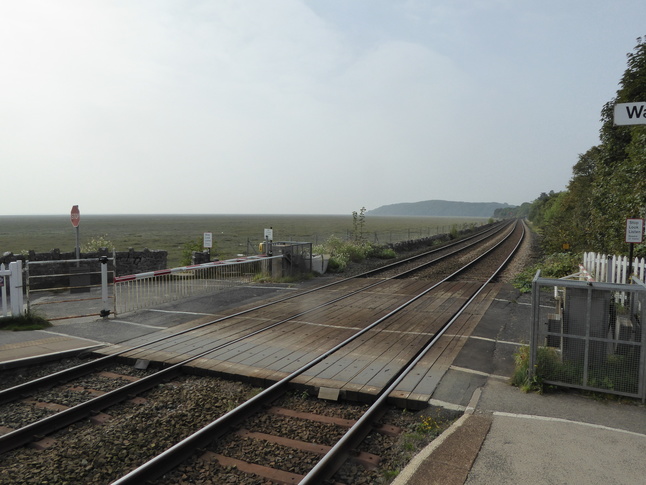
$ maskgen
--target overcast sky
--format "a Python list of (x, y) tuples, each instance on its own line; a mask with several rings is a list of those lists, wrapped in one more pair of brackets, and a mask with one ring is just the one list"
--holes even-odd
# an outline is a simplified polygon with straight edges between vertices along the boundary
[(1, 214), (68, 214), (73, 204), (79, 205), (82, 214), (160, 213), (278, 213), (347, 214), (388, 204), (436, 199), (517, 204), (534, 200), (543, 192), (564, 190), (579, 155), (598, 143), (600, 108), (614, 96), (637, 37), (646, 34), (646, 2), (642, 0), (208, 0), (0, 0), (0, 149), (2, 192)]

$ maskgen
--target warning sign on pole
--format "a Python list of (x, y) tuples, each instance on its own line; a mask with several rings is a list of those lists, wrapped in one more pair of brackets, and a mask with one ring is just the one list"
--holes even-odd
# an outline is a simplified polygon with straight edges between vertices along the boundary
[(203, 242), (203, 247), (206, 248), (212, 248), (212, 233), (210, 232), (206, 232), (204, 233)]
[(639, 218), (628, 218), (626, 221), (626, 234), (625, 243), (641, 244), (643, 242), (644, 226), (644, 220)]
[(80, 212), (78, 206), (79, 205), (74, 205), (71, 210), (70, 218), (72, 223), (73, 227), (78, 227), (80, 222)]

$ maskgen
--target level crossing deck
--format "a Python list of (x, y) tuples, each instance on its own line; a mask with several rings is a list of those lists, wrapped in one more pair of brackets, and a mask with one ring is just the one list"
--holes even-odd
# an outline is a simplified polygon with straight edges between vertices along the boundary
[[(326, 306), (316, 307), (379, 281), (367, 279), (355, 279), (246, 313), (240, 312), (258, 305), (247, 305), (213, 316), (202, 318), (152, 334), (128, 341), (101, 351), (106, 353), (123, 352), (124, 357), (171, 364), (178, 363), (289, 317), (296, 317), (262, 332), (216, 350), (193, 361), (189, 365), (224, 377), (240, 379), (265, 386), (278, 381), (378, 319), (383, 318), (429, 285), (425, 280), (390, 280)], [(481, 284), (472, 282), (454, 282), (444, 284), (423, 296), (296, 378), (295, 383), (309, 389), (332, 388), (350, 400), (370, 401), (390, 382), (395, 373), (423, 348), (439, 329), (465, 302)], [(490, 303), (498, 292), (497, 285), (489, 285), (466, 312), (461, 315), (447, 332), (390, 396), (403, 406), (413, 408), (430, 399), (433, 391)], [(210, 322), (229, 315), (237, 315), (204, 327), (129, 352), (125, 349)]]

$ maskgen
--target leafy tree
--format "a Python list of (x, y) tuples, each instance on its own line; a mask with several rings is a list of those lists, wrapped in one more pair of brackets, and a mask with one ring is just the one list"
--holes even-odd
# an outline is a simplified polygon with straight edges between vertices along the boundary
[[(557, 194), (543, 194), (532, 203), (528, 216), (539, 228), (543, 235), (543, 245), (546, 250), (554, 250), (564, 242), (568, 242), (575, 251), (590, 250), (622, 254), (627, 252), (627, 246), (624, 241), (625, 219), (629, 217), (646, 217), (646, 126), (614, 126), (614, 108), (617, 103), (646, 101), (646, 38), (639, 37), (635, 49), (627, 55), (627, 68), (621, 79), (616, 96), (602, 107), (601, 115), (600, 144), (589, 149), (573, 167), (573, 176), (565, 192)], [(646, 253), (646, 249), (642, 244), (637, 253)]]
[(531, 207), (531, 203), (525, 202), (520, 206), (504, 207), (495, 209), (493, 216), (499, 219), (520, 218), (527, 217)]
[(592, 183), (591, 213), (593, 224), (592, 231), (595, 236), (595, 250), (616, 252), (625, 251), (624, 234), (626, 217), (644, 217), (646, 205), (646, 194), (644, 176), (646, 169), (645, 150), (646, 126), (614, 126), (614, 106), (618, 103), (646, 101), (646, 38), (639, 37), (632, 53), (627, 54), (627, 68), (623, 75), (615, 98), (605, 105), (602, 111), (602, 127), (600, 131), (601, 145)]

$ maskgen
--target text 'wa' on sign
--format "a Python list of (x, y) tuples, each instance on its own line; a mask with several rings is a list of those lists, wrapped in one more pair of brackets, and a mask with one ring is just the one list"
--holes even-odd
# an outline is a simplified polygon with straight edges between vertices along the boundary
[(627, 218), (626, 221), (626, 238), (625, 242), (629, 243), (633, 243), (640, 244), (643, 242), (644, 226), (644, 220), (639, 218)]
[(619, 103), (614, 106), (614, 125), (633, 125), (646, 124), (646, 102), (638, 102), (634, 103)]

